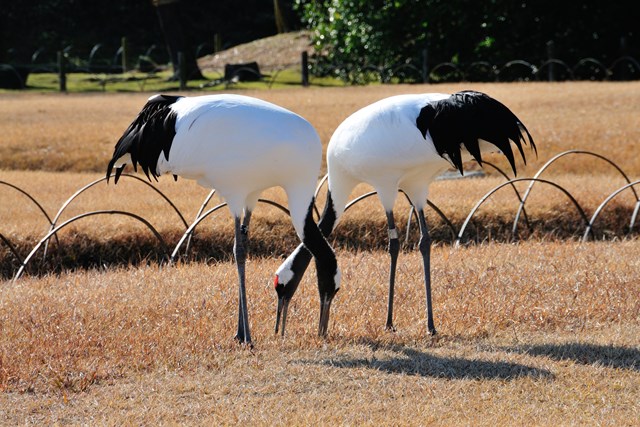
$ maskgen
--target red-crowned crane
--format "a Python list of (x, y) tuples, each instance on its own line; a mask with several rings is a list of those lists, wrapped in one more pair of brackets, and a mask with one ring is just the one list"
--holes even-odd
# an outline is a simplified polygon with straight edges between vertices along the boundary
[[(485, 94), (474, 91), (464, 91), (452, 94), (416, 94), (395, 96), (378, 101), (356, 112), (339, 125), (331, 139), (327, 151), (328, 181), (327, 201), (318, 226), (326, 237), (332, 232), (344, 210), (350, 194), (357, 184), (363, 182), (373, 186), (386, 212), (389, 240), (388, 248), (391, 259), (389, 279), (389, 294), (386, 327), (393, 330), (393, 304), (396, 266), (399, 249), (399, 242), (392, 209), (399, 189), (406, 194), (417, 211), (420, 233), (419, 247), (423, 260), (426, 295), (427, 326), (429, 334), (435, 334), (431, 296), (430, 253), (431, 242), (424, 214), (430, 183), (451, 165), (463, 173), (463, 161), (474, 159), (482, 165), (481, 153), (500, 151), (506, 156), (515, 174), (516, 168), (510, 141), (515, 144), (526, 163), (523, 147), (525, 132), (532, 150), (536, 150), (534, 142), (525, 126), (506, 106)], [(282, 335), (284, 332), (288, 305), (310, 260), (309, 252), (301, 244), (276, 271), (275, 286), (278, 295), (277, 332), (282, 315)], [(337, 289), (330, 287), (319, 289), (326, 318), (322, 319), (325, 334), (328, 325), (329, 307)]]
[(322, 157), (322, 146), (316, 131), (308, 121), (296, 114), (276, 105), (251, 97), (225, 94), (193, 97), (158, 95), (151, 97), (117, 143), (112, 158), (107, 167), (107, 179), (115, 168), (116, 183), (126, 165), (140, 166), (149, 179), (167, 173), (195, 180), (204, 187), (214, 189), (226, 201), (235, 221), (234, 253), (239, 279), (239, 309), (236, 339), (242, 343), (251, 344), (245, 284), (245, 262), (250, 218), (261, 192), (269, 187), (280, 186), (286, 191), (292, 223), (300, 239), (316, 259), (318, 284), (320, 289), (339, 289), (340, 275), (334, 252), (319, 230), (312, 216), (314, 193)]

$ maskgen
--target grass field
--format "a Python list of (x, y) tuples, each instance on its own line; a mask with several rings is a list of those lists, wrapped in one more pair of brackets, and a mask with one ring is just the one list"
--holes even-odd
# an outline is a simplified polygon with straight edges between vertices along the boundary
[[(247, 350), (234, 342), (237, 301), (236, 271), (230, 257), (233, 239), (230, 215), (225, 210), (201, 223), (189, 256), (174, 266), (160, 266), (158, 244), (147, 229), (126, 217), (98, 216), (81, 220), (61, 232), (45, 263), (35, 260), (29, 273), (14, 283), (10, 279), (18, 264), (6, 246), (0, 242), (0, 424), (101, 424), (114, 425), (167, 424), (344, 425), (634, 425), (640, 424), (640, 246), (636, 227), (629, 236), (625, 228), (636, 199), (623, 193), (603, 214), (593, 243), (577, 243), (584, 227), (570, 202), (559, 192), (540, 187), (526, 207), (534, 227), (519, 243), (510, 243), (510, 228), (517, 205), (512, 191), (499, 192), (479, 211), (470, 234), (482, 242), (456, 248), (446, 227), (431, 210), (427, 213), (436, 241), (432, 256), (436, 337), (426, 336), (421, 260), (413, 247), (417, 239), (415, 226), (400, 256), (396, 297), (396, 332), (384, 331), (388, 261), (383, 211), (372, 197), (347, 213), (332, 239), (343, 274), (343, 285), (334, 302), (328, 339), (317, 338), (318, 298), (312, 265), (292, 303), (286, 338), (273, 335), (276, 298), (271, 284), (274, 271), (297, 242), (291, 226), (279, 210), (261, 205), (252, 221), (250, 256), (247, 268), (249, 311), (255, 347)], [(526, 83), (285, 89), (243, 92), (283, 105), (311, 120), (325, 144), (340, 121), (361, 106), (394, 93), (480, 89), (505, 102), (527, 125), (538, 145), (538, 158), (529, 153), (527, 167), (518, 160), (519, 176), (530, 176), (552, 156), (569, 149), (590, 150), (609, 157), (634, 180), (640, 175), (639, 83)], [(0, 180), (17, 186), (35, 197), (51, 217), (79, 187), (103, 176), (114, 143), (150, 94), (13, 94), (0, 94)], [(117, 209), (138, 213), (149, 220), (171, 247), (185, 230), (176, 214), (153, 190), (127, 177), (117, 185), (101, 183), (82, 194), (61, 216), (61, 221), (90, 210)], [(590, 216), (607, 195), (625, 182), (608, 163), (586, 154), (563, 158), (542, 175), (566, 187)], [(23, 194), (0, 185), (0, 231), (24, 256), (47, 230), (47, 220)], [(493, 171), (486, 178), (434, 182), (430, 197), (458, 228), (477, 199), (505, 180)], [(190, 223), (208, 191), (187, 180), (161, 179), (155, 186), (170, 198)], [(396, 207), (405, 232), (408, 204), (400, 199)], [(281, 190), (268, 191), (264, 197), (286, 204)], [(490, 160), (507, 170), (507, 164), (496, 157)]]

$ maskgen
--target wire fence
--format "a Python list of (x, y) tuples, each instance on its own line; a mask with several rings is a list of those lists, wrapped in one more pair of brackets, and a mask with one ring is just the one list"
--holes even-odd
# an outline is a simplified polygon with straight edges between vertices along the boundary
[[(499, 64), (481, 60), (464, 63), (452, 62), (430, 63), (428, 50), (421, 51), (419, 60), (413, 60), (391, 65), (343, 64), (329, 62), (323, 57), (309, 56), (303, 51), (297, 61), (265, 74), (246, 64), (238, 64), (232, 72), (217, 73), (209, 84), (202, 84), (201, 88), (223, 84), (228, 86), (247, 79), (261, 82), (270, 88), (284, 69), (292, 69), (299, 73), (299, 84), (303, 86), (313, 85), (316, 79), (326, 77), (338, 78), (346, 83), (367, 83), (371, 82), (394, 83), (494, 82), (531, 81), (563, 81), (586, 80), (595, 81), (640, 80), (640, 60), (628, 55), (622, 55), (608, 63), (593, 57), (583, 58), (572, 64), (554, 55), (553, 42), (547, 44), (547, 59), (541, 62), (534, 62), (523, 59), (516, 59)], [(121, 75), (134, 71), (142, 74), (137, 77), (139, 90), (144, 92), (146, 80), (154, 77), (157, 72), (167, 68), (167, 58), (162, 49), (155, 45), (135, 53), (131, 52), (127, 39), (123, 38), (121, 45), (111, 53), (105, 45), (99, 43), (91, 47), (87, 53), (79, 54), (70, 46), (57, 52), (54, 58), (41, 47), (34, 51), (29, 62), (0, 64), (0, 88), (15, 89), (27, 88), (29, 74), (44, 73), (58, 74), (59, 91), (66, 91), (66, 82), (69, 74), (88, 74), (96, 89), (104, 90), (107, 85), (122, 79)], [(178, 63), (176, 68), (181, 88), (185, 88), (189, 78)], [(203, 43), (197, 46), (195, 53), (197, 58), (211, 52), (209, 44)]]

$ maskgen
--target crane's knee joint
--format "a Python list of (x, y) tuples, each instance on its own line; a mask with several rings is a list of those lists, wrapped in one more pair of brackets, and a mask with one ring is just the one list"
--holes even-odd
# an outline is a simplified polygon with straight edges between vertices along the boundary
[(388, 251), (392, 256), (396, 256), (398, 255), (400, 246), (399, 240), (396, 236), (396, 238), (391, 238), (389, 241)]

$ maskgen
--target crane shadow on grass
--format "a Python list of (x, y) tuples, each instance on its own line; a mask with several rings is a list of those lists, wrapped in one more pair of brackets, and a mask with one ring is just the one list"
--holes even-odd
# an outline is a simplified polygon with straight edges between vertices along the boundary
[(625, 369), (640, 372), (640, 348), (610, 345), (599, 345), (586, 343), (572, 342), (571, 343), (555, 344), (528, 345), (505, 349), (505, 351), (516, 352), (533, 356), (541, 356), (550, 358), (559, 361), (572, 361), (579, 364), (588, 365), (596, 365), (618, 369)]
[(317, 360), (310, 360), (300, 361), (304, 364), (317, 364), (335, 368), (356, 369), (368, 369), (391, 374), (398, 374), (447, 379), (496, 380), (513, 380), (525, 377), (532, 378), (553, 379), (554, 375), (547, 370), (510, 362), (461, 358), (435, 355), (404, 346), (391, 346), (378, 356), (364, 357), (360, 358), (347, 355)]

